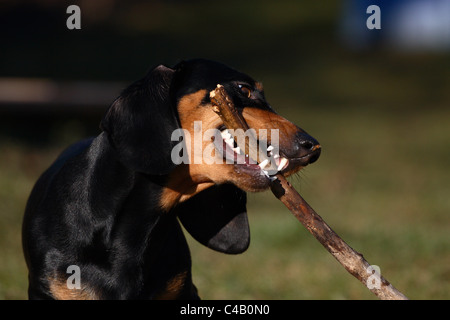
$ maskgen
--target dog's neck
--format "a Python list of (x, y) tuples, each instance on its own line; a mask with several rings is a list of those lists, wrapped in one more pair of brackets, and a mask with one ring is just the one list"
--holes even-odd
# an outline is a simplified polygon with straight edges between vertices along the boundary
[[(151, 283), (163, 280), (153, 265), (158, 257), (170, 251), (176, 253), (177, 248), (188, 248), (183, 237), (177, 236), (173, 239), (167, 238), (169, 228), (174, 234), (178, 229), (181, 235), (183, 234), (173, 213), (161, 211), (159, 204), (159, 196), (167, 177), (159, 176), (151, 176), (133, 171), (122, 164), (117, 157), (105, 134), (100, 134), (82, 156), (85, 161), (93, 161), (85, 175), (85, 179), (90, 179), (88, 194), (96, 230), (95, 232), (102, 234), (98, 240), (100, 246), (106, 246), (104, 251), (112, 254), (114, 259), (104, 259), (112, 263), (113, 274), (122, 274), (121, 279), (111, 279), (112, 282), (122, 281), (129, 283), (134, 281), (141, 282), (147, 277), (156, 277)], [(190, 257), (185, 257), (186, 269), (190, 264)], [(134, 287), (122, 283), (124, 288)], [(138, 293), (122, 293), (127, 296)], [(129, 270), (133, 267), (137, 270)], [(122, 286), (119, 282), (116, 286)], [(163, 264), (160, 260), (158, 264)], [(125, 266), (126, 270), (122, 270)], [(171, 272), (167, 270), (163, 272)]]
[(189, 172), (190, 166), (183, 164), (176, 167), (169, 175), (166, 185), (163, 187), (159, 202), (161, 209), (167, 212), (169, 211), (179, 203), (183, 202), (194, 196), (200, 192), (214, 185), (210, 180), (199, 176), (194, 176)]

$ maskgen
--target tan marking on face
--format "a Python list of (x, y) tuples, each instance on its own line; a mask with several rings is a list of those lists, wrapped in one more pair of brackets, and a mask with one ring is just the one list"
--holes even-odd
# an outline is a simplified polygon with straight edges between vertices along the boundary
[[(202, 142), (202, 152), (212, 141), (203, 141), (203, 136), (206, 130), (216, 128), (221, 123), (220, 119), (208, 105), (201, 105), (202, 100), (208, 92), (204, 90), (199, 91), (185, 96), (178, 102), (178, 111), (181, 127), (189, 132), (191, 139), (190, 148), (188, 151), (190, 163), (178, 165), (169, 176), (169, 179), (160, 196), (160, 205), (163, 210), (169, 210), (175, 205), (188, 199), (209, 187), (214, 185), (214, 181), (208, 177), (213, 165), (209, 165), (203, 164), (202, 153), (197, 154), (194, 151), (195, 137), (199, 137)], [(200, 121), (202, 125), (202, 132), (194, 132), (194, 121)], [(201, 162), (195, 165), (195, 161)], [(193, 158), (195, 154), (197, 159)]]
[(193, 177), (189, 171), (191, 166), (189, 165), (181, 164), (175, 168), (173, 172), (170, 174), (168, 182), (164, 187), (159, 198), (159, 204), (162, 210), (168, 211), (174, 207), (177, 203), (185, 201), (195, 195), (209, 187), (213, 186), (215, 184), (205, 177), (202, 182), (197, 175), (196, 177), (196, 181), (193, 180)]
[(283, 145), (286, 145), (292, 142), (296, 134), (299, 130), (297, 126), (288, 120), (271, 111), (254, 108), (244, 108), (242, 114), (250, 128), (254, 128), (257, 132), (261, 129), (266, 129), (268, 137), (270, 137), (270, 129), (279, 129), (280, 151), (283, 147)]
[[(229, 182), (246, 191), (262, 191), (261, 187), (255, 187), (254, 177), (244, 172), (236, 172), (234, 165), (228, 164), (221, 158), (219, 163), (207, 164), (203, 160), (204, 151), (211, 145), (212, 141), (202, 141), (206, 130), (218, 128), (222, 123), (219, 117), (212, 109), (211, 105), (202, 105), (203, 98), (208, 94), (207, 90), (201, 90), (185, 96), (178, 102), (178, 110), (181, 127), (189, 132), (191, 139), (188, 151), (190, 163), (180, 165), (169, 175), (169, 179), (160, 196), (160, 205), (163, 210), (169, 210), (178, 203), (186, 200), (205, 189), (216, 184)], [(270, 138), (270, 129), (279, 129), (280, 150), (289, 145), (299, 128), (292, 123), (271, 111), (248, 107), (243, 109), (243, 115), (249, 126), (257, 131), (265, 128)], [(200, 140), (202, 145), (202, 152), (194, 152), (194, 147)], [(194, 124), (197, 121), (201, 122), (201, 131), (196, 132)]]

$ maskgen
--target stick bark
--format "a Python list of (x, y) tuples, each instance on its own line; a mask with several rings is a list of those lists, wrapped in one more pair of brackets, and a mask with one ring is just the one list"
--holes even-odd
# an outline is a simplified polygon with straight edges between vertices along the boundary
[[(379, 298), (383, 300), (407, 300), (408, 298), (398, 290), (364, 259), (363, 255), (353, 249), (333, 231), (327, 223), (319, 216), (286, 179), (282, 174), (279, 173), (274, 176), (270, 186), (272, 192), (291, 212), (303, 225), (331, 254), (347, 271), (361, 282), (372, 292)], [(228, 95), (224, 87), (219, 84), (216, 89), (210, 92), (210, 96), (214, 111), (218, 114), (227, 128), (237, 130), (237, 129), (248, 130), (249, 127), (242, 116), (235, 107), (232, 100)], [(268, 158), (267, 152), (251, 153), (250, 148), (258, 145), (256, 141), (250, 142), (246, 141), (246, 146), (238, 146), (248, 154), (258, 154), (258, 163)]]

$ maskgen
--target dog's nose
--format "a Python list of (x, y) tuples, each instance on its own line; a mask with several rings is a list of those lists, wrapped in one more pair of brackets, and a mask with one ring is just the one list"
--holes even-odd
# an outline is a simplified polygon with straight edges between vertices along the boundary
[(314, 138), (304, 132), (298, 131), (295, 136), (291, 157), (297, 159), (302, 159), (304, 164), (304, 165), (309, 164), (315, 162), (319, 158), (321, 151), (321, 147), (318, 141)]

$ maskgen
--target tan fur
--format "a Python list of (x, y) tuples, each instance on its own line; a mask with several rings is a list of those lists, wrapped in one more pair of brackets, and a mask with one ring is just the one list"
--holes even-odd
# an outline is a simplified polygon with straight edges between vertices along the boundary
[(95, 292), (91, 289), (86, 287), (78, 289), (69, 289), (67, 285), (67, 280), (62, 277), (58, 277), (55, 279), (51, 279), (49, 282), (49, 286), (50, 292), (55, 299), (60, 300), (98, 300), (99, 298)]
[[(211, 105), (202, 105), (201, 102), (208, 93), (207, 90), (200, 90), (196, 92), (185, 96), (178, 102), (178, 110), (181, 127), (189, 132), (191, 137), (191, 147), (188, 151), (190, 159), (190, 164), (186, 164), (180, 165), (170, 174), (168, 183), (163, 190), (160, 199), (160, 206), (165, 210), (169, 210), (178, 203), (186, 200), (203, 190), (213, 185), (227, 182), (231, 182), (246, 191), (261, 191), (253, 186), (252, 177), (244, 173), (237, 173), (232, 165), (221, 163), (205, 164), (201, 156), (194, 157), (194, 136), (202, 137), (207, 129), (217, 129), (222, 123), (219, 117), (212, 109)], [(280, 116), (272, 112), (255, 108), (248, 107), (243, 109), (243, 115), (249, 126), (254, 129), (258, 134), (259, 129), (266, 129), (270, 136), (270, 129), (279, 129), (280, 149), (291, 142), (293, 136), (298, 131), (298, 127)], [(202, 127), (202, 132), (194, 132), (194, 121), (201, 121)], [(202, 141), (202, 150), (205, 150), (212, 141)], [(262, 84), (257, 85), (262, 89)], [(195, 161), (201, 162), (196, 165)]]
[[(187, 172), (190, 166), (181, 164), (177, 167), (171, 174), (167, 183), (162, 192), (160, 196), (160, 205), (163, 210), (168, 211), (179, 202), (182, 202), (211, 186), (214, 184), (206, 178), (205, 178), (203, 183), (197, 175)], [(196, 179), (195, 183), (193, 179)]]
[(168, 281), (164, 291), (160, 292), (155, 298), (159, 300), (172, 300), (177, 299), (185, 283), (187, 275), (187, 271), (185, 271), (179, 274), (178, 274), (172, 278)]

